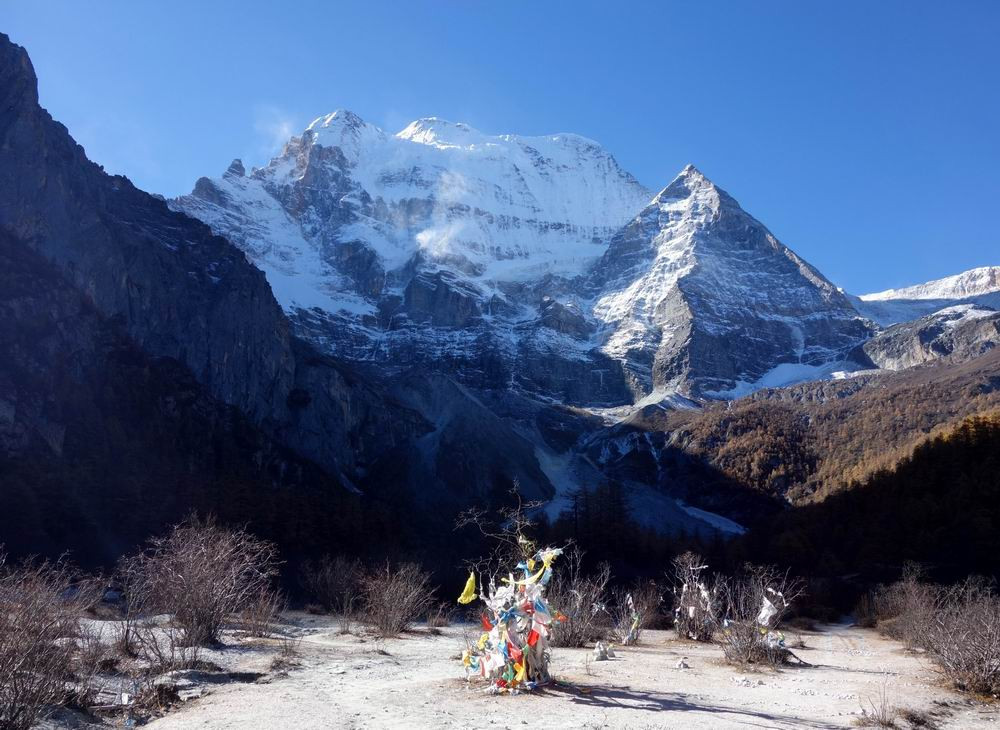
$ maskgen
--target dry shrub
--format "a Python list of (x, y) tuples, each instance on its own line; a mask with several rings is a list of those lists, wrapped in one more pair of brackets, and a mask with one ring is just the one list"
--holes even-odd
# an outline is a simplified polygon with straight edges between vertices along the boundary
[(877, 594), (871, 591), (866, 591), (859, 599), (854, 610), (855, 622), (856, 625), (863, 628), (875, 628), (878, 623), (878, 613)]
[(290, 637), (283, 637), (280, 642), (277, 656), (275, 656), (270, 665), (269, 670), (275, 673), (285, 673), (289, 670), (300, 666), (300, 655), (301, 639)]
[(95, 705), (107, 682), (105, 675), (118, 673), (119, 659), (116, 655), (113, 648), (104, 642), (100, 631), (93, 626), (80, 624), (80, 632), (75, 642), (71, 666), (74, 682), (68, 693), (66, 702), (69, 706), (85, 710)]
[(151, 679), (168, 672), (178, 670), (196, 668), (199, 664), (200, 647), (196, 644), (188, 644), (180, 639), (184, 635), (180, 631), (167, 626), (161, 626), (152, 620), (144, 620), (135, 625), (134, 638), (138, 648), (138, 655), (142, 663), (136, 667), (144, 678)]
[(793, 603), (804, 591), (804, 582), (772, 567), (746, 565), (739, 574), (719, 581), (719, 594), (725, 619), (720, 626), (717, 636), (727, 661), (738, 665), (759, 664), (775, 666), (788, 660), (791, 653), (780, 644), (774, 631)]
[(172, 614), (181, 631), (180, 642), (189, 645), (208, 645), (216, 643), (229, 617), (267, 604), (278, 565), (276, 550), (273, 544), (256, 538), (244, 530), (234, 530), (221, 527), (211, 518), (204, 520), (194, 517), (176, 526), (166, 537), (152, 539), (149, 550), (140, 557), (140, 569), (150, 609)]
[(257, 596), (251, 598), (240, 614), (240, 627), (251, 637), (267, 637), (272, 633), (274, 626), (280, 615), (287, 607), (286, 599), (280, 591), (273, 590), (268, 586), (263, 586)]
[(659, 620), (662, 601), (662, 588), (654, 582), (638, 582), (630, 588), (617, 588), (612, 591), (612, 602), (608, 609), (611, 620), (612, 637), (615, 642), (623, 646), (634, 645), (640, 640), (643, 629), (653, 626)]
[(430, 584), (430, 576), (417, 563), (405, 563), (395, 567), (387, 562), (384, 566), (371, 572), (362, 579), (362, 592), (366, 620), (381, 638), (397, 636), (426, 614), (435, 599)]
[(869, 697), (867, 706), (862, 704), (861, 713), (854, 721), (855, 726), (864, 727), (897, 728), (896, 721), (899, 716), (899, 712), (889, 701), (887, 686), (884, 682), (876, 698)]
[(899, 717), (908, 724), (910, 728), (923, 728), (926, 730), (938, 730), (939, 726), (935, 717), (928, 711), (903, 708), (898, 708)]
[(901, 580), (877, 592), (875, 598), (875, 609), (879, 631), (890, 637), (902, 641), (909, 649), (926, 648), (926, 638), (939, 596), (939, 588), (922, 581), (921, 569), (914, 564), (908, 564), (904, 569)]
[(433, 629), (445, 628), (451, 625), (452, 617), (455, 611), (449, 603), (443, 602), (438, 602), (430, 606), (427, 613), (427, 624), (428, 628)]
[(970, 578), (952, 587), (943, 587), (921, 582), (918, 570), (909, 565), (901, 580), (878, 593), (879, 630), (905, 643), (908, 647), (924, 649), (956, 688), (984, 695), (1000, 695), (1000, 598), (996, 594), (993, 584), (978, 578)]
[(361, 583), (364, 573), (360, 561), (342, 556), (333, 557), (326, 555), (316, 562), (308, 561), (304, 563), (300, 572), (300, 582), (317, 604), (330, 613), (348, 616), (355, 614), (361, 595)]
[(550, 644), (556, 647), (581, 647), (590, 642), (603, 639), (607, 631), (602, 614), (606, 611), (606, 591), (610, 576), (610, 566), (602, 563), (593, 575), (585, 575), (582, 570), (583, 552), (575, 547), (565, 554), (562, 569), (556, 574), (547, 590), (546, 602), (565, 618), (553, 622)]
[(970, 579), (952, 588), (941, 591), (928, 625), (925, 646), (948, 679), (959, 689), (983, 695), (1000, 695), (1000, 600), (989, 584), (977, 579)]
[(717, 626), (719, 609), (718, 586), (715, 582), (710, 582), (707, 573), (707, 566), (700, 555), (689, 551), (677, 556), (673, 562), (673, 578), (675, 600), (674, 613), (674, 627), (678, 638), (706, 642), (711, 641)]
[(29, 562), (16, 567), (7, 566), (4, 556), (0, 555), (0, 727), (10, 730), (26, 730), (40, 720), (47, 709), (66, 700), (65, 678), (72, 676), (73, 641), (66, 638), (79, 635), (79, 617), (82, 606), (75, 598), (74, 575), (63, 563)]

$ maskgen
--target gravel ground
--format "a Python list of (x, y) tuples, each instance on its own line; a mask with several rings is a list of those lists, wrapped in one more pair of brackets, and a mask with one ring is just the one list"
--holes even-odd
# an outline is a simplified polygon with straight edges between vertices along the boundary
[[(437, 727), (488, 728), (838, 728), (854, 726), (863, 707), (885, 695), (891, 706), (924, 713), (939, 727), (967, 728), (994, 727), (1000, 716), (1000, 708), (975, 702), (945, 688), (932, 665), (872, 631), (845, 626), (830, 626), (801, 634), (806, 647), (794, 651), (812, 667), (791, 667), (776, 671), (742, 671), (723, 664), (719, 648), (677, 640), (669, 632), (644, 632), (640, 646), (618, 649), (614, 661), (594, 662), (588, 649), (555, 649), (551, 666), (560, 683), (541, 691), (514, 696), (490, 696), (479, 684), (466, 682), (459, 659), (464, 633), (474, 629), (458, 626), (442, 629), (438, 636), (421, 628), (398, 639), (378, 641), (370, 637), (339, 634), (334, 619), (289, 613), (283, 630), (299, 637), (297, 666), (285, 673), (272, 671), (273, 647), (233, 647), (213, 654), (211, 659), (250, 681), (217, 682), (203, 687), (204, 694), (148, 726), (156, 730), (200, 728), (264, 729), (285, 728), (424, 728)], [(688, 669), (675, 666), (686, 656)]]

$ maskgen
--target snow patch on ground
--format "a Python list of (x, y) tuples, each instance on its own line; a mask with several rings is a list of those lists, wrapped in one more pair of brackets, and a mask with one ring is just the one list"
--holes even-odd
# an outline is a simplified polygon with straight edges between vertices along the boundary
[(839, 361), (814, 365), (810, 365), (799, 363), (782, 363), (773, 368), (756, 381), (738, 381), (735, 387), (729, 390), (717, 391), (707, 393), (710, 397), (732, 400), (742, 397), (760, 389), (784, 387), (803, 382), (821, 380), (834, 378), (835, 374), (842, 376), (847, 371), (859, 369), (857, 365), (849, 361)]
[(683, 501), (677, 501), (680, 508), (690, 515), (711, 525), (719, 531), (737, 535), (741, 535), (746, 533), (746, 528), (734, 521), (717, 514), (686, 505)]

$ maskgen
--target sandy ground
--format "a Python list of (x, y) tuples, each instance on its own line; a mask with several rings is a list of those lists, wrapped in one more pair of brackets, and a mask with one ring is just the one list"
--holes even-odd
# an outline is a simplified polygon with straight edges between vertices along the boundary
[[(971, 728), (997, 726), (1000, 708), (975, 702), (944, 688), (932, 665), (872, 631), (837, 625), (801, 634), (807, 648), (794, 651), (813, 666), (747, 673), (722, 664), (719, 648), (678, 641), (669, 632), (645, 632), (639, 647), (618, 649), (615, 661), (592, 662), (590, 650), (554, 649), (552, 667), (561, 684), (514, 697), (487, 695), (480, 684), (467, 684), (459, 659), (465, 628), (452, 626), (435, 636), (421, 629), (398, 639), (383, 641), (338, 633), (334, 619), (292, 613), (283, 629), (300, 637), (298, 666), (285, 676), (267, 673), (274, 654), (270, 647), (231, 647), (210, 657), (232, 671), (246, 672), (244, 680), (206, 686), (206, 694), (147, 726), (156, 730), (199, 728), (429, 728), (434, 727), (519, 728), (836, 728), (853, 726), (863, 704), (885, 692), (892, 706), (931, 713), (938, 727)], [(688, 669), (675, 668), (680, 657), (687, 657)]]

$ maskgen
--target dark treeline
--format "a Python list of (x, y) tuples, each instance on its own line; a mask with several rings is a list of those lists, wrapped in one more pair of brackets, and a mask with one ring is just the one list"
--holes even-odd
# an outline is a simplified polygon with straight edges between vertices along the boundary
[(920, 563), (934, 580), (952, 582), (973, 573), (994, 579), (1000, 570), (1000, 416), (971, 417), (951, 432), (926, 441), (893, 469), (884, 469), (817, 504), (800, 507), (777, 516), (768, 526), (759, 528), (734, 545), (732, 551), (757, 560), (785, 564), (802, 574), (860, 585), (895, 579), (905, 561)]

